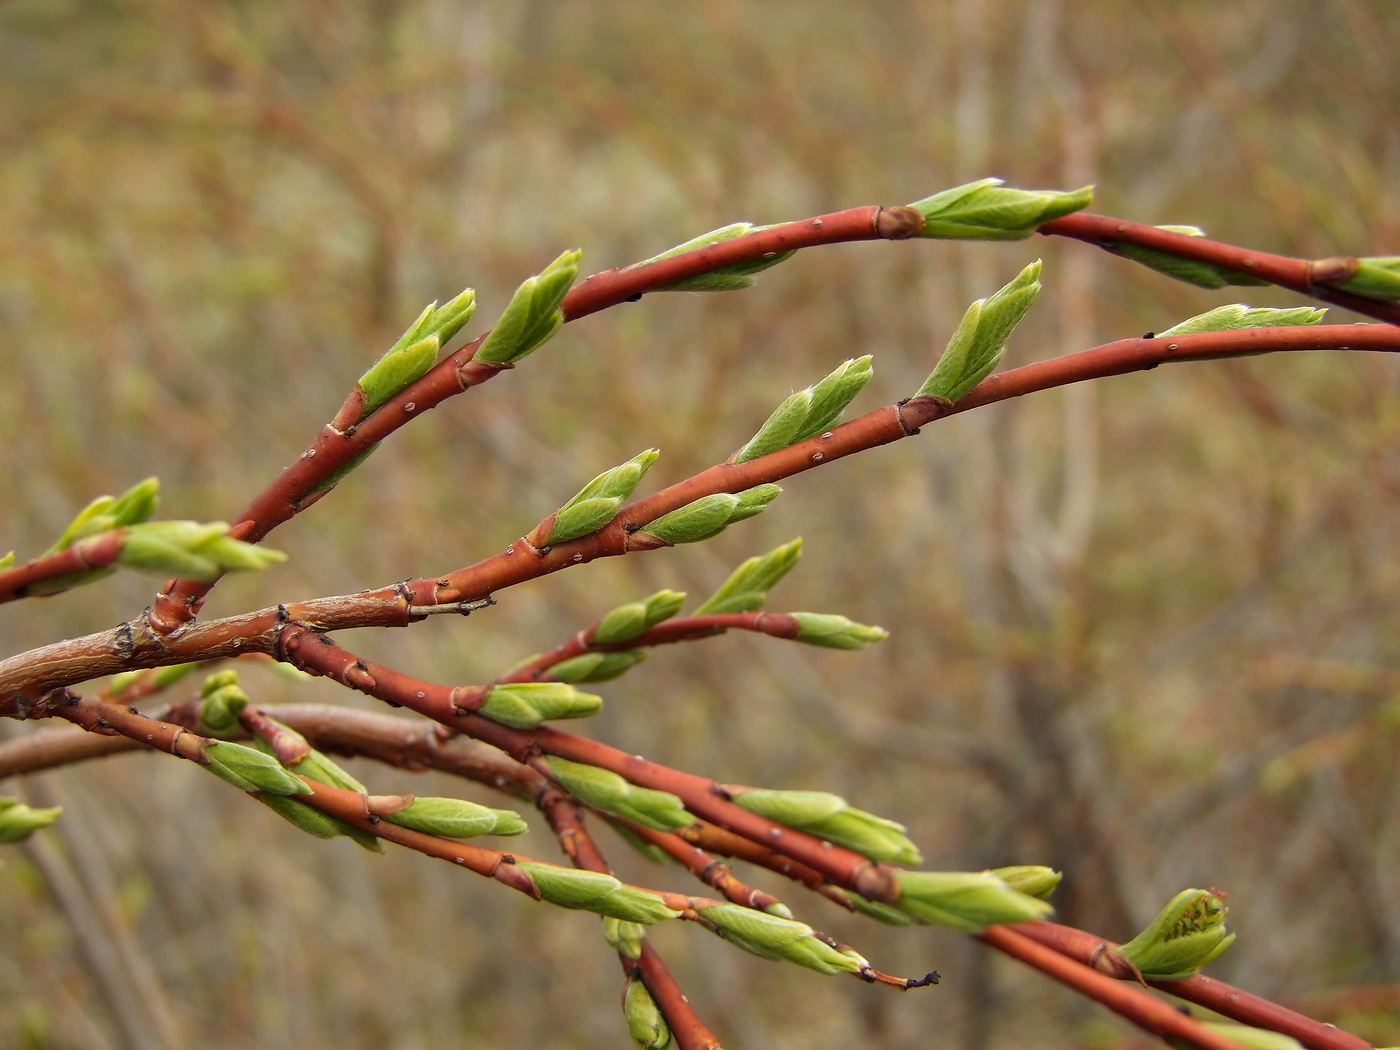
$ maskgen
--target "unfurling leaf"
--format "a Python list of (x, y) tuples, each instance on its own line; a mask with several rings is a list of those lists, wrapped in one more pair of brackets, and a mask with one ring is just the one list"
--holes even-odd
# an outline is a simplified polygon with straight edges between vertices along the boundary
[(1001, 179), (987, 178), (952, 188), (908, 206), (923, 214), (926, 222), (920, 236), (950, 239), (1014, 240), (1029, 237), (1042, 224), (1087, 207), (1092, 201), (1094, 187), (1088, 186), (1072, 192), (1052, 191), (1027, 191), (1003, 186)]
[(381, 818), (395, 824), (428, 834), (451, 839), (466, 839), (481, 835), (509, 836), (523, 833), (529, 827), (516, 812), (491, 808), (460, 799), (437, 797), (417, 797), (407, 806), (394, 812), (377, 812)]
[(1218, 307), (1188, 319), (1158, 334), (1158, 338), (1204, 332), (1259, 328), (1315, 325), (1322, 321), (1326, 313), (1326, 308), (1298, 307), (1282, 309), (1266, 308), (1251, 308), (1243, 304), (1231, 304)]
[(1010, 282), (989, 298), (976, 301), (969, 307), (933, 371), (918, 392), (918, 396), (935, 396), (955, 402), (992, 372), (1001, 359), (1007, 339), (1034, 302), (1041, 288), (1039, 280), (1042, 263), (1038, 260), (1025, 268)]
[(853, 850), (878, 862), (911, 865), (923, 863), (918, 849), (906, 836), (904, 826), (850, 806), (839, 796), (821, 791), (789, 791), (765, 789), (749, 789), (732, 793), (733, 800), (737, 805), (780, 823)]
[(484, 704), (478, 709), (478, 713), (513, 728), (522, 729), (534, 728), (544, 721), (559, 718), (575, 718), (591, 716), (601, 709), (603, 702), (601, 697), (578, 690), (564, 682), (546, 683), (505, 683), (492, 688)]
[(764, 958), (789, 961), (825, 974), (856, 972), (861, 969), (861, 961), (832, 947), (813, 935), (814, 931), (806, 924), (731, 903), (722, 903), (700, 909), (700, 915), (714, 926), (722, 938), (749, 952)]
[(782, 492), (777, 484), (763, 484), (736, 494), (717, 493), (702, 497), (643, 526), (641, 531), (672, 544), (696, 542), (710, 538), (722, 531), (728, 525), (760, 513)]
[(692, 825), (696, 821), (677, 796), (668, 792), (633, 785), (618, 774), (593, 766), (550, 756), (547, 761), (553, 776), (560, 785), (580, 800), (597, 809), (614, 814), (657, 831), (672, 831)]
[(633, 638), (659, 623), (676, 615), (683, 605), (685, 593), (662, 589), (642, 601), (630, 603), (614, 608), (600, 620), (591, 640), (595, 644), (603, 645), (619, 643)]
[(588, 653), (563, 661), (549, 668), (547, 673), (557, 681), (573, 684), (602, 682), (617, 678), (648, 657), (644, 650), (634, 649), (615, 652), (598, 652)]
[(801, 555), (802, 539), (797, 538), (761, 556), (752, 557), (741, 563), (719, 588), (696, 610), (693, 616), (757, 611), (762, 609), (767, 599), (767, 592), (795, 566)]
[(871, 355), (847, 360), (817, 384), (792, 394), (777, 408), (754, 436), (734, 457), (733, 462), (743, 463), (807, 439), (839, 423), (845, 408), (872, 377)]
[(991, 872), (969, 873), (945, 872), (897, 871), (895, 875), (902, 891), (893, 906), (921, 921), (945, 926), (960, 932), (975, 933), (992, 924), (1042, 920), (1053, 911), (1051, 906), (1037, 898), (1014, 889)]
[(840, 615), (799, 612), (787, 613), (799, 624), (798, 642), (838, 649), (859, 650), (888, 637), (889, 632), (881, 627), (861, 624)]
[(550, 339), (564, 323), (559, 307), (577, 277), (581, 251), (571, 250), (563, 253), (539, 274), (529, 278), (519, 286), (502, 315), (476, 352), (474, 360), (504, 364), (514, 364)]
[(586, 910), (630, 922), (647, 925), (676, 917), (679, 913), (668, 908), (660, 898), (648, 892), (624, 885), (611, 875), (530, 861), (518, 861), (518, 867), (529, 875), (544, 900), (562, 907)]
[[(656, 287), (655, 291), (720, 291), (741, 290), (752, 286), (756, 279), (755, 275), (790, 258), (795, 252), (785, 251), (768, 254), (760, 258), (730, 264), (687, 278)], [(636, 265), (645, 266), (681, 254), (711, 246), (745, 234), (768, 228), (740, 222), (708, 232), (657, 255)]]
[(624, 993), (624, 1014), (630, 1035), (638, 1050), (664, 1050), (671, 1045), (671, 1033), (663, 1015), (643, 982), (637, 979), (629, 980)]
[(657, 449), (649, 449), (598, 476), (567, 502), (556, 513), (553, 528), (546, 542), (551, 545), (568, 541), (595, 531), (613, 519), (623, 500), (627, 499), (660, 453)]
[(1141, 933), (1118, 949), (1147, 979), (1178, 979), (1191, 976), (1226, 950), (1235, 939), (1235, 935), (1227, 931), (1224, 924), (1227, 910), (1220, 895), (1201, 889), (1187, 889), (1178, 894)]

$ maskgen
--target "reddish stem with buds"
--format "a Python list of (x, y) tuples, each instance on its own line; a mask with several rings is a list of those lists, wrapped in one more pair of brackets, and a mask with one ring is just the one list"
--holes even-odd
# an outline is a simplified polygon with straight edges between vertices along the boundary
[[(1280, 1033), (1294, 1038), (1309, 1050), (1371, 1050), (1370, 1044), (1351, 1033), (1318, 1021), (1218, 980), (1198, 974), (1182, 980), (1147, 980), (1151, 986), (1246, 1024)], [(1130, 974), (1111, 961), (1119, 945), (1082, 930), (1049, 922), (1030, 922), (1010, 925), (1010, 929), (1073, 960), (1114, 976), (1130, 978)]]

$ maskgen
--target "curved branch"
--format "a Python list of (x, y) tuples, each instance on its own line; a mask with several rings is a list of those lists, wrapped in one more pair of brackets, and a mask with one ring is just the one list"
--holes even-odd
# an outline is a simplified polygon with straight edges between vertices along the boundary
[(1195, 237), (1143, 224), (1080, 211), (1041, 225), (1038, 232), (1081, 240), (1116, 254), (1119, 244), (1130, 244), (1205, 263), (1254, 277), (1313, 298), (1331, 303), (1392, 324), (1400, 323), (1400, 303), (1380, 301), (1348, 293), (1330, 286), (1342, 283), (1355, 275), (1358, 261), (1353, 258), (1306, 260), (1256, 251), (1202, 237)]
[(1218, 359), (1267, 353), (1326, 350), (1400, 351), (1400, 328), (1389, 325), (1322, 325), (1209, 332), (1158, 339), (1127, 339), (989, 376), (953, 406), (941, 399), (919, 398), (880, 408), (822, 434), (742, 464), (720, 464), (625, 507), (608, 525), (589, 535), (549, 548), (533, 548), (522, 538), (495, 555), (454, 572), (372, 590), (280, 606), (204, 624), (193, 623), (170, 635), (158, 634), (142, 618), (115, 629), (39, 648), (0, 662), (0, 716), (23, 717), (23, 708), (48, 690), (129, 669), (257, 653), (274, 655), (280, 630), (293, 619), (317, 630), (401, 626), (422, 618), (414, 609), (483, 599), (500, 589), (600, 558), (657, 549), (657, 544), (635, 535), (642, 526), (666, 513), (715, 492), (734, 492), (783, 479), (861, 451), (911, 436), (938, 418), (1035, 391), (1152, 368), (1167, 362)]
[[(488, 380), (509, 366), (472, 360), (485, 334), (450, 355), (364, 420), (341, 430), (329, 423), (311, 445), (237, 517), (228, 535), (254, 544), (329, 491), (328, 479), (403, 425), (451, 397)], [(903, 239), (916, 235), (924, 222), (919, 212), (903, 207), (885, 209), (877, 204), (782, 224), (658, 261), (594, 274), (569, 292), (560, 308), (567, 322), (634, 299), (662, 286), (724, 266), (812, 246), (873, 239)], [(146, 617), (157, 633), (168, 633), (193, 620), (214, 583), (182, 579), (169, 582)]]
[[(1294, 1038), (1309, 1050), (1372, 1050), (1368, 1042), (1344, 1030), (1318, 1021), (1213, 978), (1197, 974), (1189, 978), (1174, 980), (1147, 980), (1151, 986), (1246, 1024), (1271, 1030)], [(1119, 946), (1080, 929), (1047, 922), (1014, 923), (1009, 928), (1084, 965), (1118, 976), (1110, 964), (1106, 969), (1101, 961)]]

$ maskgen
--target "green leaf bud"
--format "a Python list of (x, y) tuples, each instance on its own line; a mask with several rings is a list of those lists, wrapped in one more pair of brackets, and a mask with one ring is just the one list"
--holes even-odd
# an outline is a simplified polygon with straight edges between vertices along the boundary
[(148, 572), (177, 575), (207, 581), (229, 571), (260, 570), (285, 559), (284, 553), (225, 537), (228, 525), (221, 522), (203, 524), (191, 521), (160, 521), (130, 525), (121, 554), (116, 559), (118, 564)]
[(801, 556), (802, 540), (797, 538), (762, 555), (747, 559), (737, 567), (720, 587), (694, 612), (695, 616), (760, 611), (766, 602), (768, 591), (794, 567)]
[(923, 860), (916, 847), (905, 835), (905, 826), (852, 807), (841, 796), (819, 791), (787, 791), (767, 789), (750, 789), (733, 793), (732, 798), (737, 805), (775, 821), (853, 850), (878, 862), (917, 865)]
[(561, 662), (548, 669), (549, 675), (558, 681), (574, 684), (600, 682), (615, 679), (647, 658), (645, 650), (634, 649), (624, 651), (587, 653)]
[(673, 831), (690, 826), (695, 823), (695, 818), (687, 811), (679, 798), (668, 792), (640, 787), (633, 785), (626, 797), (616, 803), (613, 810), (617, 815), (658, 831)]
[(279, 764), (275, 758), (260, 751), (233, 742), (217, 741), (205, 747), (204, 756), (209, 761), (202, 767), (244, 791), (259, 791), (277, 795), (307, 794), (312, 791), (302, 781)]
[(776, 484), (763, 484), (736, 494), (718, 493), (703, 497), (647, 524), (644, 528), (645, 532), (673, 544), (696, 542), (711, 538), (723, 530), (727, 525), (761, 513), (782, 491)]
[(554, 779), (566, 790), (585, 803), (598, 809), (618, 815), (655, 830), (672, 831), (694, 824), (694, 817), (686, 811), (680, 799), (672, 793), (635, 786), (616, 773), (593, 766), (550, 756), (547, 761)]
[(1146, 979), (1179, 979), (1194, 975), (1198, 969), (1223, 953), (1235, 939), (1235, 935), (1227, 931), (1224, 924), (1228, 910), (1219, 895), (1201, 889), (1187, 889), (1178, 894), (1139, 935), (1119, 948), (1119, 952), (1137, 967)]
[[(790, 258), (795, 252), (784, 251), (756, 259), (726, 265), (707, 272), (657, 287), (655, 291), (691, 291), (698, 292), (743, 290), (755, 284), (755, 275)], [(711, 246), (751, 232), (769, 228), (740, 222), (708, 232), (636, 265), (643, 266), (687, 252)]]
[(911, 866), (923, 863), (919, 850), (905, 834), (905, 826), (853, 807), (847, 808), (804, 829), (810, 833), (859, 853), (877, 862)]
[(473, 289), (466, 288), (446, 304), (434, 310), (428, 324), (428, 329), (437, 335), (441, 345), (446, 345), (471, 318), (475, 310), (475, 293)]
[(12, 550), (2, 557), (0, 557), (0, 570), (11, 568), (15, 562), (15, 552)]
[(632, 785), (617, 774), (591, 766), (553, 757), (547, 759), (556, 779), (567, 790), (586, 803), (656, 830), (671, 831), (690, 826), (695, 820), (685, 809), (680, 799), (672, 793)]
[(749, 952), (764, 958), (789, 961), (828, 974), (859, 971), (860, 966), (857, 961), (813, 936), (813, 929), (805, 924), (730, 903), (721, 903), (701, 909), (699, 914), (714, 925), (722, 938)]
[(1031, 896), (1014, 890), (998, 877), (987, 872), (964, 873), (895, 871), (895, 876), (902, 891), (894, 906), (919, 920), (945, 926), (960, 932), (975, 933), (992, 924), (1042, 920), (1053, 911), (1050, 905)]
[(727, 524), (732, 524), (761, 513), (782, 491), (778, 484), (767, 483), (737, 493), (738, 503), (730, 514)]
[(0, 844), (12, 844), (26, 840), (36, 831), (49, 826), (54, 823), (62, 812), (61, 807), (45, 808), (33, 808), (11, 797), (0, 797)]
[(807, 418), (797, 437), (799, 441), (816, 435), (838, 424), (842, 417), (844, 410), (873, 376), (872, 355), (866, 355), (859, 358), (847, 360), (811, 389), (811, 404)]
[(211, 736), (224, 737), (238, 735), (241, 730), (239, 716), (250, 702), (250, 698), (236, 681), (219, 687), (204, 695), (199, 717), (202, 730)]
[(507, 683), (493, 687), (478, 713), (516, 729), (534, 728), (543, 721), (561, 718), (575, 718), (591, 716), (601, 709), (603, 702), (601, 697), (575, 689), (572, 685), (561, 682), (545, 683)]
[(361, 376), (358, 383), (364, 399), (363, 415), (369, 415), (429, 371), (436, 361), (441, 347), (439, 336), (434, 333), (400, 348), (389, 351)]
[(130, 488), (115, 500), (106, 512), (113, 518), (115, 527), (127, 526), (147, 521), (159, 506), (159, 480), (155, 477), (148, 477)]
[[(297, 774), (325, 785), (362, 794), (368, 794), (365, 785), (320, 751), (313, 749), (302, 760), (290, 768)], [(295, 732), (285, 727), (281, 727), (288, 732)], [(301, 734), (294, 734), (300, 739)]]
[(159, 503), (159, 480), (150, 476), (132, 487), (118, 497), (104, 496), (96, 498), (73, 519), (53, 546), (45, 554), (51, 554), (66, 549), (74, 543), (99, 533), (144, 522), (154, 513)]
[(640, 924), (618, 919), (605, 915), (602, 920), (605, 939), (612, 948), (630, 959), (638, 959), (641, 953), (641, 941), (645, 933), (644, 927)]
[(556, 513), (554, 526), (547, 542), (553, 545), (591, 533), (613, 519), (623, 500), (627, 499), (660, 453), (657, 449), (650, 449), (598, 476), (559, 509)]
[(594, 633), (593, 642), (597, 644), (612, 644), (630, 639), (644, 632), (648, 627), (646, 605), (641, 602), (633, 602), (614, 608), (601, 619)]
[(623, 885), (618, 880), (607, 874), (568, 868), (531, 861), (518, 861), (517, 865), (529, 875), (544, 900), (562, 907), (586, 910), (645, 925), (676, 917), (679, 913), (670, 909), (655, 895)]
[(1314, 325), (1322, 321), (1326, 313), (1326, 308), (1299, 307), (1283, 309), (1261, 308), (1251, 308), (1243, 304), (1231, 304), (1216, 308), (1188, 319), (1158, 334), (1158, 338), (1204, 332), (1257, 328)]
[(1400, 256), (1374, 257), (1358, 259), (1359, 267), (1356, 274), (1345, 282), (1335, 286), (1340, 289), (1363, 297), (1385, 301), (1400, 300)]
[(238, 685), (239, 681), (238, 671), (226, 669), (209, 673), (201, 684), (199, 694), (201, 698), (205, 698), (226, 687)]
[(427, 834), (454, 839), (466, 839), (481, 835), (517, 836), (527, 830), (529, 825), (514, 811), (494, 809), (455, 798), (417, 797), (407, 807), (392, 813), (380, 813), (383, 820)]
[(732, 794), (732, 801), (743, 808), (775, 821), (792, 827), (801, 828), (818, 822), (848, 807), (846, 800), (838, 795), (821, 791), (750, 789)]
[(796, 441), (811, 408), (812, 394), (811, 389), (804, 389), (792, 394), (779, 405), (756, 433), (734, 457), (734, 462), (742, 463), (787, 447)]
[(629, 981), (624, 992), (623, 1005), (625, 1019), (632, 1039), (638, 1050), (664, 1050), (672, 1044), (671, 1032), (661, 1011), (642, 981), (634, 979)]
[(553, 529), (546, 542), (550, 545), (561, 543), (586, 535), (604, 526), (616, 516), (622, 500), (615, 498), (593, 498), (574, 502), (556, 513)]
[(914, 925), (917, 920), (910, 916), (889, 905), (869, 900), (852, 891), (847, 891), (847, 895), (855, 909), (860, 913), (891, 926), (905, 926)]
[(990, 870), (990, 874), (999, 878), (1013, 889), (1037, 898), (1045, 899), (1057, 888), (1062, 878), (1062, 873), (1046, 866), (1034, 865), (1018, 865), (1002, 867)]
[(954, 402), (973, 388), (995, 368), (1001, 359), (1007, 339), (1034, 302), (1040, 290), (1041, 261), (1037, 260), (1025, 268), (1010, 282), (989, 298), (976, 301), (968, 309), (933, 371), (916, 395), (941, 397)]
[(686, 593), (670, 590), (661, 590), (640, 601), (620, 606), (612, 610), (600, 620), (591, 640), (593, 644), (605, 645), (626, 641), (640, 634), (659, 623), (676, 615), (683, 605)]
[(324, 840), (341, 836), (348, 837), (370, 852), (383, 853), (383, 848), (378, 838), (340, 819), (296, 799), (279, 794), (264, 792), (254, 792), (254, 797), (301, 830)]
[(734, 457), (733, 462), (742, 463), (781, 449), (815, 435), (836, 424), (847, 406), (873, 375), (871, 357), (867, 356), (846, 361), (816, 385), (797, 392), (790, 396), (778, 407), (755, 435)]
[(880, 627), (856, 623), (841, 615), (800, 612), (787, 614), (798, 622), (799, 632), (796, 640), (809, 644), (838, 649), (859, 650), (888, 637), (889, 632)]
[(633, 786), (619, 774), (590, 765), (575, 762), (550, 755), (546, 761), (555, 780), (574, 796), (594, 807), (608, 811), (625, 797)]
[(715, 493), (703, 497), (656, 519), (643, 527), (646, 532), (673, 544), (694, 542), (708, 538), (723, 530), (739, 503), (738, 496), (727, 493)]
[(1016, 240), (1028, 237), (1042, 224), (1087, 207), (1092, 202), (1093, 186), (1088, 186), (1075, 191), (1027, 191), (1003, 186), (1001, 179), (987, 178), (946, 190), (908, 206), (924, 214), (925, 224), (920, 236), (950, 239)]
[(526, 356), (552, 337), (564, 322), (559, 307), (577, 276), (581, 251), (565, 251), (541, 273), (528, 279), (520, 285), (495, 326), (483, 341), (475, 355), (476, 360), (511, 365)]
[[(1159, 250), (1125, 242), (1115, 242), (1109, 247), (1117, 254), (1178, 280), (1209, 289), (1217, 289), (1230, 285), (1267, 286), (1269, 282), (1245, 273), (1235, 271), (1209, 263), (1188, 258)], [(1195, 226), (1161, 225), (1158, 229), (1194, 237), (1205, 237), (1204, 231)]]

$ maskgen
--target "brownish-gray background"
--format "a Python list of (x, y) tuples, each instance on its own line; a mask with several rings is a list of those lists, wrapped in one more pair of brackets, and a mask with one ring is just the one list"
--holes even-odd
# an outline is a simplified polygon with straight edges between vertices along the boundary
[[(1196, 223), (1223, 239), (1306, 256), (1400, 252), (1400, 6), (1382, 0), (790, 2), (231, 2), (8, 0), (0, 9), (0, 549), (36, 554), (86, 500), (158, 473), (167, 517), (227, 518), (308, 442), (357, 376), (430, 299), (477, 287), (482, 331), (519, 281), (569, 246), (583, 247), (585, 272), (628, 263), (732, 220), (772, 222), (865, 203), (899, 204), (987, 173), (1026, 187), (1100, 185), (1096, 209), (1152, 223)], [(1123, 939), (1183, 886), (1227, 889), (1239, 942), (1214, 971), (1255, 991), (1315, 1008), (1385, 1044), (1400, 1041), (1400, 781), (1394, 759), (1400, 688), (1400, 376), (1394, 361), (1336, 354), (1173, 367), (989, 409), (792, 481), (774, 508), (711, 543), (588, 568), (518, 588), (483, 616), (346, 639), (374, 656), (434, 681), (477, 682), (562, 639), (612, 605), (669, 585), (704, 594), (740, 559), (802, 534), (806, 555), (772, 607), (837, 611), (893, 629), (891, 640), (861, 656), (737, 636), (666, 652), (603, 691), (609, 707), (585, 732), (726, 782), (829, 789), (908, 825), (935, 869), (1040, 861), (1064, 868), (1063, 918)], [(67, 807), (42, 852), (0, 851), (0, 1045), (33, 1048), (387, 1050), (469, 1047), (622, 1047), (617, 970), (593, 916), (556, 911), (422, 857), (314, 841), (190, 765), (134, 755), (26, 782), (25, 793)], [(658, 296), (573, 324), (516, 372), (449, 404), (398, 435), (334, 494), (273, 537), (287, 564), (219, 587), (210, 615), (441, 572), (495, 552), (603, 469), (653, 444), (664, 450), (644, 492), (724, 458), (785, 395), (855, 354), (875, 353), (877, 376), (854, 406), (861, 412), (915, 390), (967, 304), (1043, 254), (1045, 295), (1008, 350), (1018, 363), (1165, 326), (1221, 302), (1292, 303), (1273, 290), (1196, 291), (1077, 244), (1038, 239), (1012, 245), (864, 244), (804, 252), (743, 294)], [(943, 986), (905, 995), (756, 960), (680, 923), (655, 937), (695, 1003), (732, 1048), (1117, 1046), (1132, 1033), (1110, 1016), (952, 934), (880, 928), (756, 875), (887, 971), (944, 973)], [(0, 609), (5, 652), (108, 626), (141, 610), (158, 581), (127, 575), (63, 597)], [(363, 700), (252, 668), (244, 678), (259, 699)], [(448, 790), (491, 802), (484, 789), (355, 765), (376, 791)], [(693, 885), (605, 840), (623, 875), (676, 890)], [(89, 963), (81, 938), (117, 947), (106, 969)], [(550, 841), (532, 833), (521, 849), (554, 857)]]

